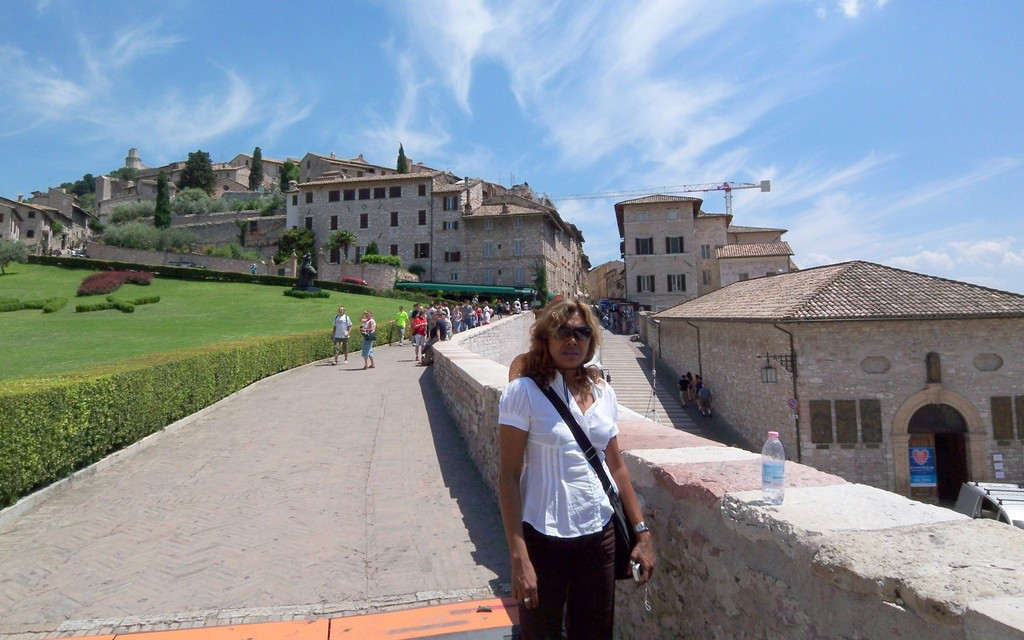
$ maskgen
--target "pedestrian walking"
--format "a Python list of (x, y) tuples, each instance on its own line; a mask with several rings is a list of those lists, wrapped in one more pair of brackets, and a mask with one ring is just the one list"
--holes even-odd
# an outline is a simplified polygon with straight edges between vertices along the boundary
[(427, 328), (428, 323), (424, 312), (419, 309), (418, 303), (414, 308), (411, 320), (412, 341), (414, 346), (414, 364), (419, 364), (421, 359), (423, 350), (425, 346), (428, 331)]
[(688, 403), (690, 382), (690, 378), (692, 378), (692, 374), (688, 371), (687, 374), (681, 377), (678, 382), (679, 394), (681, 405), (685, 408)]
[(373, 311), (367, 310), (362, 314), (360, 331), (362, 335), (362, 356), (364, 360), (364, 370), (370, 368), (375, 368), (373, 353), (373, 346), (376, 339), (376, 322), (373, 317)]
[(338, 311), (334, 319), (332, 335), (333, 349), (333, 364), (338, 365), (339, 352), (343, 350), (344, 356), (344, 364), (348, 364), (347, 360), (349, 348), (348, 346), (350, 333), (351, 328), (353, 324), (345, 312), (345, 306), (339, 306)]
[(400, 305), (395, 318), (395, 324), (398, 330), (399, 338), (398, 346), (404, 346), (404, 342), (406, 333), (406, 328), (408, 323), (409, 315), (408, 313), (404, 311), (404, 306)]

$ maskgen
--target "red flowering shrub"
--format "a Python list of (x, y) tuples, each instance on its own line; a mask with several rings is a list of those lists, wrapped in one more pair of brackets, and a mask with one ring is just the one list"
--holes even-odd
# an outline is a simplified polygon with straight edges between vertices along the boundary
[(152, 274), (147, 272), (133, 271), (108, 271), (89, 275), (84, 278), (77, 291), (77, 296), (82, 296), (108, 294), (116, 290), (126, 283), (148, 285), (152, 283)]

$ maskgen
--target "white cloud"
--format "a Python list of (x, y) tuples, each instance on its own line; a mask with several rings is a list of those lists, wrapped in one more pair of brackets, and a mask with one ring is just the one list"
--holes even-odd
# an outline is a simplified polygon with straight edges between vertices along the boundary
[(916, 254), (909, 256), (895, 256), (886, 260), (887, 265), (908, 270), (928, 273), (937, 271), (946, 272), (954, 271), (956, 265), (952, 257), (947, 252), (923, 250)]
[(846, 18), (856, 18), (860, 13), (862, 8), (862, 4), (861, 0), (837, 0), (837, 6)]

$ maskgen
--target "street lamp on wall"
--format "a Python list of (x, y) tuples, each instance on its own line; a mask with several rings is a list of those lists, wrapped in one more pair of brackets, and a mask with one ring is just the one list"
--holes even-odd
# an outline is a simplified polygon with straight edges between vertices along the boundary
[(787, 370), (787, 372), (793, 373), (796, 367), (795, 356), (767, 353), (756, 357), (760, 360), (764, 360), (764, 365), (760, 370), (762, 383), (777, 383), (777, 371), (772, 364), (773, 360)]

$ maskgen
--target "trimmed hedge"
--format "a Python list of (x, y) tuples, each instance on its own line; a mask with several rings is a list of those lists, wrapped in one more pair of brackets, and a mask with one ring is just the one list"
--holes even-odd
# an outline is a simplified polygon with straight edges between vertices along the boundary
[(76, 305), (75, 310), (78, 313), (82, 313), (107, 310), (114, 308), (112, 302), (106, 301), (108, 302), (103, 302), (88, 304), (80, 304)]
[(295, 289), (288, 289), (284, 291), (284, 295), (287, 296), (303, 299), (314, 298), (330, 298), (330, 293), (326, 291), (307, 291)]
[[(0, 508), (36, 490), (48, 485), (191, 414), (264, 377), (320, 359), (331, 352), (328, 332), (318, 331), (286, 337), (249, 339), (136, 358), (93, 371), (49, 378), (29, 378), (6, 382), (0, 392)], [(357, 351), (360, 341), (357, 332), (352, 336)]]
[(40, 309), (45, 313), (52, 313), (57, 311), (67, 304), (67, 298), (61, 297), (55, 297), (46, 299), (37, 299), (22, 301), (16, 299), (8, 298), (0, 299), (0, 312), (5, 312), (16, 311), (26, 309)]

